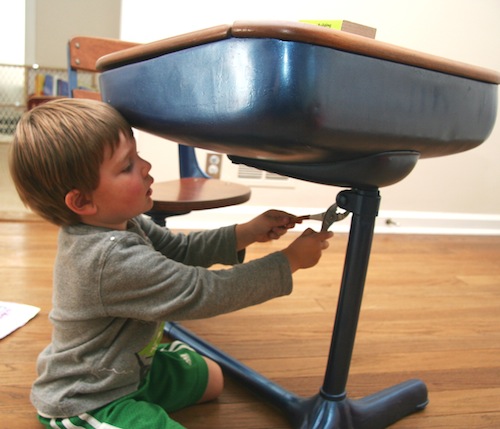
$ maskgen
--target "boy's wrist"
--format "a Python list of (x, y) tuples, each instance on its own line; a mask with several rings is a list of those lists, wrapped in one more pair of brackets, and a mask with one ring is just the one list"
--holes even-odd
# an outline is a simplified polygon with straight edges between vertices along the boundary
[(293, 251), (289, 247), (284, 249), (283, 248), (282, 252), (286, 257), (288, 261), (290, 268), (292, 274), (301, 268), (298, 263)]
[(237, 251), (243, 250), (255, 241), (253, 238), (251, 231), (251, 227), (250, 229), (248, 221), (247, 223), (237, 224), (235, 228), (236, 240)]

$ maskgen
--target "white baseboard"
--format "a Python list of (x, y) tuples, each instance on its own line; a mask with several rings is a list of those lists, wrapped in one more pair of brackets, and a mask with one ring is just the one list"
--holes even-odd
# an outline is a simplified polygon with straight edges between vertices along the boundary
[[(381, 211), (377, 217), (375, 231), (377, 233), (465, 235), (500, 235), (500, 215), (480, 214), (401, 211)], [(191, 213), (187, 215), (171, 217), (167, 219), (168, 228), (180, 230), (190, 230), (211, 229), (243, 222), (252, 218), (267, 210), (269, 207), (243, 205)], [(296, 215), (302, 215), (322, 212), (325, 208), (318, 208), (305, 211), (299, 208), (281, 207), (280, 209)], [(338, 232), (348, 232), (350, 225), (350, 216), (346, 219), (332, 226), (331, 230)], [(316, 221), (306, 221), (301, 225), (297, 225), (295, 230), (301, 231), (308, 227), (318, 230), (321, 224)]]
[(376, 232), (383, 233), (429, 234), (460, 235), (500, 235), (500, 215), (483, 214), (461, 213), (423, 212), (389, 211), (381, 211), (377, 219), (376, 228)]

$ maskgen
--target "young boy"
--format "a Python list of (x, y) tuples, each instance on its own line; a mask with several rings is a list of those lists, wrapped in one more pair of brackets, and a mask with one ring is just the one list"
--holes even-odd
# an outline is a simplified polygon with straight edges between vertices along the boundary
[[(27, 206), (50, 222), (61, 226), (54, 270), (53, 308), (50, 314), (53, 330), (51, 343), (39, 356), (37, 367), (39, 375), (33, 386), (31, 398), (41, 421), (47, 428), (107, 428), (139, 429), (183, 428), (167, 414), (195, 403), (217, 398), (223, 387), (222, 372), (216, 363), (199, 355), (183, 343), (161, 344), (163, 321), (204, 318), (254, 305), (292, 292), (292, 272), (316, 265), (332, 234), (308, 230), (286, 248), (258, 260), (243, 264), (245, 248), (252, 243), (277, 239), (301, 220), (284, 212), (271, 210), (248, 222), (216, 230), (177, 235), (140, 215), (152, 207), (150, 164), (139, 156), (130, 126), (116, 110), (104, 103), (86, 100), (62, 99), (40, 106), (25, 114), (18, 125), (10, 157), (10, 170), (20, 197)], [(207, 270), (215, 263), (235, 266), (224, 270)]]

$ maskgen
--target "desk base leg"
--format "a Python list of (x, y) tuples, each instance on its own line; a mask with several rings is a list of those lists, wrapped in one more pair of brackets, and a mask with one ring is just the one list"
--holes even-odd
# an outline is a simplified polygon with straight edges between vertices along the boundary
[(324, 395), (320, 393), (310, 398), (301, 398), (277, 385), (203, 340), (176, 323), (165, 323), (165, 333), (172, 338), (185, 342), (200, 353), (217, 362), (227, 374), (241, 382), (253, 392), (283, 412), (294, 429), (383, 429), (400, 420), (410, 414), (424, 409), (428, 402), (427, 395), (427, 388), (421, 380), (410, 380), (361, 399), (352, 400), (344, 396), (337, 398)]

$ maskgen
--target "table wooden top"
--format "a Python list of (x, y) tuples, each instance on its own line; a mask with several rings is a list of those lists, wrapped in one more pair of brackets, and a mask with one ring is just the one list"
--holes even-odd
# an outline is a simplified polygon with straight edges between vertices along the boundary
[(201, 210), (224, 207), (240, 204), (249, 201), (251, 194), (251, 188), (240, 184), (220, 180), (200, 178), (181, 178), (183, 179), (155, 183), (152, 185), (154, 204), (153, 210), (160, 210), (170, 212), (189, 212), (195, 210)]
[(436, 71), (494, 84), (500, 84), (500, 73), (487, 69), (433, 55), (427, 54), (357, 35), (314, 25), (305, 23), (274, 21), (237, 21), (230, 25), (221, 25), (193, 32), (130, 48), (104, 56), (97, 61), (97, 68), (102, 71), (107, 70), (191, 47), (229, 38), (272, 38), (281, 40), (307, 43), (331, 48), (408, 65)]

